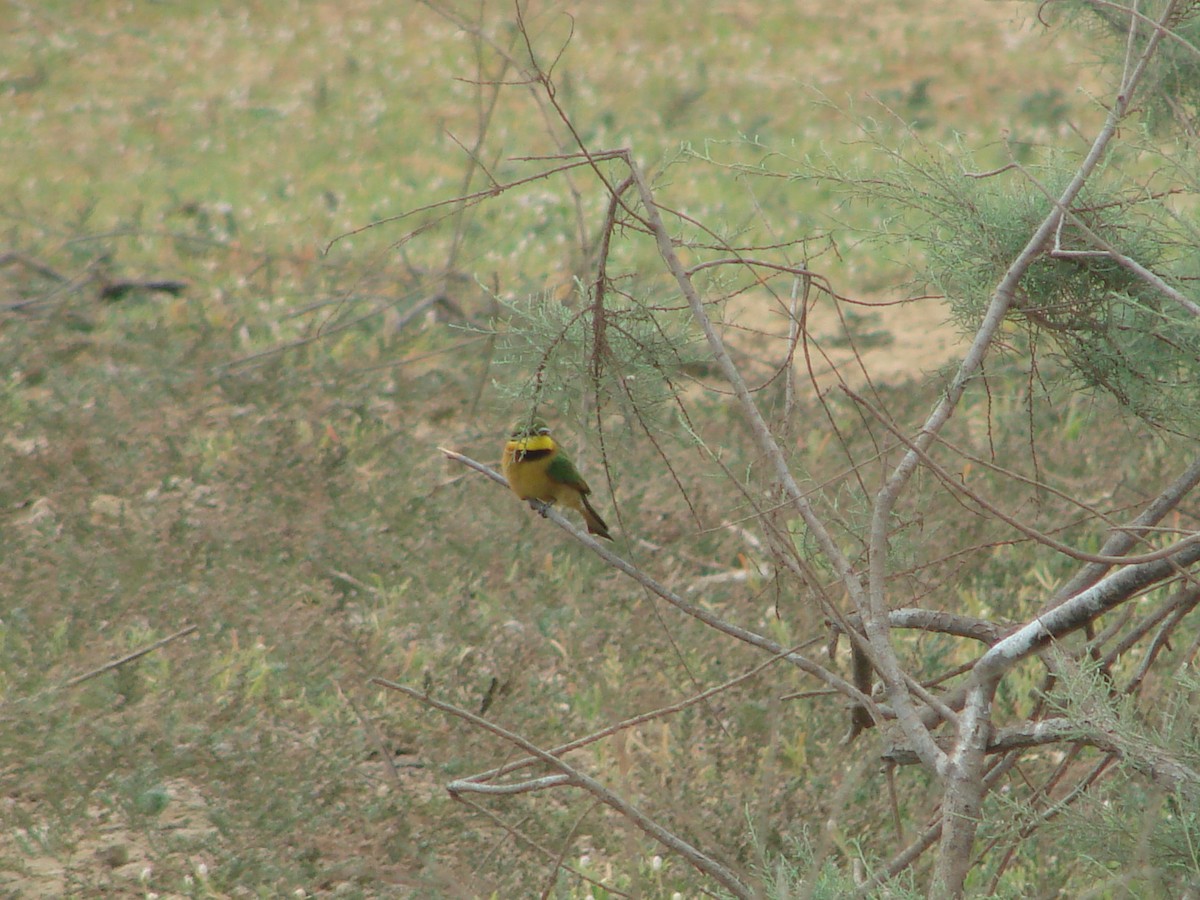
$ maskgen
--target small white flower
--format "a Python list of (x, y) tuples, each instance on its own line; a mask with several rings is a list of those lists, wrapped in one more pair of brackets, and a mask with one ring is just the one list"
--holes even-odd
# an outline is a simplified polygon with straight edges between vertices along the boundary
[(655, 855), (651, 861), (651, 869), (655, 872), (660, 872), (663, 866), (663, 858), (659, 855)]

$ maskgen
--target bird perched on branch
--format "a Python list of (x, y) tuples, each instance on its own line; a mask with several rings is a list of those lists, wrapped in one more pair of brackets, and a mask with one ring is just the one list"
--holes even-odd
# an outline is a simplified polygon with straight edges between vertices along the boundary
[(514, 493), (522, 500), (536, 500), (546, 504), (559, 503), (581, 513), (589, 533), (612, 540), (606, 524), (587, 499), (591, 490), (570, 459), (555, 440), (545, 422), (539, 419), (522, 419), (514, 427), (504, 448), (502, 471)]

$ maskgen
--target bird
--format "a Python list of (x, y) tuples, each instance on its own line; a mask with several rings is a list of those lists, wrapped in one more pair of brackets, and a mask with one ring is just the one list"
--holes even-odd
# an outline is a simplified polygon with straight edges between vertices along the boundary
[(581, 513), (589, 533), (612, 540), (607, 525), (588, 500), (591, 490), (569, 457), (553, 437), (549, 428), (543, 420), (526, 418), (518, 421), (513, 427), (505, 446), (502, 461), (502, 471), (512, 490), (521, 500), (538, 501), (544, 504), (560, 503)]

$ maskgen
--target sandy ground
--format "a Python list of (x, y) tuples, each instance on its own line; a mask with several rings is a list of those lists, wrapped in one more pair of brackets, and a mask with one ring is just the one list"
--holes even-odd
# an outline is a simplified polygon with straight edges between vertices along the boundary
[[(904, 303), (842, 304), (840, 310), (826, 297), (812, 303), (805, 320), (809, 360), (820, 391), (835, 386), (840, 377), (853, 387), (860, 387), (868, 377), (876, 384), (893, 384), (929, 375), (960, 358), (969, 343), (951, 321), (944, 301), (929, 299)], [(766, 346), (762, 361), (773, 367), (783, 358), (787, 348), (789, 319), (774, 298), (761, 297), (753, 299), (742, 297), (729, 312), (729, 318), (742, 334), (757, 334), (766, 341), (736, 341), (740, 345)], [(804, 349), (798, 346), (796, 353), (797, 383), (807, 380)]]

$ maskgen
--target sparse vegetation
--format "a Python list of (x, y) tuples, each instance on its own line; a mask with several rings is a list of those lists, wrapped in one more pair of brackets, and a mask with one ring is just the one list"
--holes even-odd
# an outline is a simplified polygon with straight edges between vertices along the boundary
[[(1110, 543), (1187, 465), (1194, 450), (1194, 318), (1163, 289), (1101, 251), (1094, 234), (1195, 302), (1196, 186), (1189, 72), (1197, 20), (1178, 3), (1170, 54), (1145, 76), (1154, 101), (1134, 110), (1055, 249), (1031, 270), (982, 370), (952, 375), (997, 283), (1062, 192), (1114, 105), (1111, 74), (1087, 64), (1113, 21), (1038, 23), (1026, 4), (954, 9), (888, 4), (800, 11), (783, 3), (530, 5), (292, 3), (256, 6), (11, 4), (0, 57), (0, 460), (0, 804), (0, 896), (685, 897), (925, 896), (949, 872), (971, 896), (1170, 896), (1197, 889), (1192, 660), (1197, 646), (1190, 579), (1159, 582), (1062, 639), (1061, 655), (1015, 663), (993, 687), (994, 735), (1017, 741), (1026, 723), (1042, 722), (1050, 737), (1001, 753), (958, 870), (935, 863), (945, 790), (911, 724), (862, 716), (847, 634), (871, 616), (846, 587), (883, 559), (887, 608), (921, 610), (862, 646), (882, 677), (873, 709), (899, 703), (887, 656), (925, 688), (906, 695), (926, 716), (956, 695), (987, 645), (1069, 594), (1097, 554), (1155, 553), (1197, 527), (1187, 501), (1173, 505), (1138, 547)], [(628, 561), (654, 583), (629, 578), (437, 448), (494, 464), (506, 425), (535, 401), (567, 436)], [(609, 794), (558, 788), (489, 798), (463, 785), (528, 753), (470, 715), (544, 750), (595, 735), (562, 759)], [(870, 532), (880, 490), (943, 397), (957, 404), (884, 522), (886, 547)], [(800, 511), (714, 351), (716, 334), (816, 519)], [(684, 257), (687, 279), (663, 266), (663, 239)], [(715, 328), (707, 335), (683, 284), (693, 283)], [(679, 843), (651, 839), (650, 820)], [(554, 775), (545, 764), (508, 777)]]

